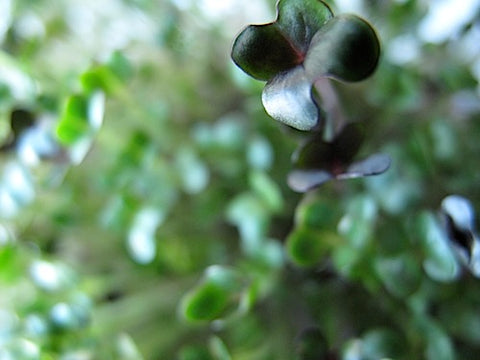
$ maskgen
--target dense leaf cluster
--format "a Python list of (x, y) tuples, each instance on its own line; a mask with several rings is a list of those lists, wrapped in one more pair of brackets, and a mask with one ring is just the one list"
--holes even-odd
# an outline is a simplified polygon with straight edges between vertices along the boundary
[[(64, 2), (3, 1), (0, 33), (0, 359), (39, 360), (103, 359), (254, 360), (382, 359), (477, 360), (480, 341), (478, 212), (480, 208), (478, 157), (480, 129), (478, 98), (478, 19), (465, 17), (463, 25), (437, 41), (421, 35), (438, 2), (415, 1), (360, 1), (363, 18), (342, 14), (339, 1), (280, 0), (276, 22), (246, 27), (234, 43), (234, 61), (255, 78), (241, 72), (228, 58), (235, 32), (254, 18), (272, 19), (273, 2), (236, 2), (233, 11), (214, 16), (208, 1), (160, 1), (72, 0)], [(389, 170), (379, 176), (361, 177), (383, 171), (388, 161), (378, 150), (393, 158)], [(379, 62), (377, 34), (382, 37), (382, 58)], [(329, 181), (359, 176), (357, 181)], [(374, 77), (358, 82), (376, 68)], [(280, 127), (271, 116), (289, 125)]]
[[(275, 119), (299, 130), (310, 130), (313, 134), (302, 147), (298, 149), (294, 161), (296, 169), (289, 175), (289, 185), (296, 191), (304, 192), (317, 187), (326, 181), (333, 178), (340, 179), (379, 174), (385, 171), (391, 163), (387, 155), (375, 155), (361, 162), (351, 163), (359, 148), (362, 136), (358, 123), (350, 125), (339, 123), (344, 119), (337, 119), (324, 111), (320, 106), (322, 100), (322, 82), (329, 78), (350, 82), (363, 80), (372, 74), (378, 63), (380, 55), (380, 44), (374, 29), (364, 20), (354, 15), (344, 15), (334, 16), (328, 5), (319, 0), (302, 1), (282, 0), (277, 3), (278, 18), (275, 22), (263, 25), (250, 25), (238, 35), (233, 45), (232, 56), (235, 63), (251, 77), (268, 81), (262, 93), (262, 101), (267, 113)], [(324, 138), (328, 137), (325, 130), (328, 126), (342, 131), (328, 142), (324, 142)]]

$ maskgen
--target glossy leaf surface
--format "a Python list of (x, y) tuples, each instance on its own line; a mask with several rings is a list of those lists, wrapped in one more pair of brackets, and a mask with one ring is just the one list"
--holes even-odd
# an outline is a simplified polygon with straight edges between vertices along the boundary
[(339, 15), (330, 20), (321, 30), (316, 33), (312, 40), (311, 45), (304, 63), (308, 79), (316, 79), (320, 77), (331, 77), (339, 80), (352, 82), (363, 80), (372, 74), (376, 67), (380, 56), (380, 44), (374, 30), (365, 20), (353, 15)]
[(262, 94), (262, 103), (267, 113), (273, 118), (290, 126), (300, 130), (309, 130), (316, 126), (319, 122), (320, 113), (317, 105), (313, 99), (312, 94), (312, 83), (307, 77), (303, 66), (300, 65), (287, 72), (282, 73), (274, 78), (266, 84)]
[(267, 113), (275, 119), (300, 130), (310, 130), (319, 124), (320, 109), (312, 96), (313, 84), (322, 77), (330, 77), (345, 81), (360, 81), (371, 75), (377, 65), (380, 53), (379, 41), (373, 28), (364, 20), (354, 15), (343, 15), (334, 17), (327, 5), (320, 1), (309, 1), (281, 0), (278, 4), (278, 16), (276, 22), (263, 25), (251, 25), (241, 32), (233, 44), (232, 59), (245, 72), (256, 79), (268, 81), (262, 96), (262, 102)]
[(275, 22), (263, 25), (250, 25), (239, 34), (234, 43), (232, 51), (232, 59), (241, 69), (254, 78), (261, 80), (269, 80), (278, 73), (294, 67), (302, 62), (311, 40), (314, 35), (333, 14), (326, 4), (318, 0), (281, 0), (277, 5), (278, 16)]

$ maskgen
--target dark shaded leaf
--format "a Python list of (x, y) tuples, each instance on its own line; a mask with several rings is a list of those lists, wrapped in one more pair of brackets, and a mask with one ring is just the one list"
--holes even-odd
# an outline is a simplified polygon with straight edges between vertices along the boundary
[(33, 126), (35, 122), (35, 118), (33, 113), (26, 109), (18, 108), (11, 111), (11, 127), (14, 137), (17, 138), (20, 136), (23, 131)]
[(316, 33), (312, 40), (310, 48), (305, 59), (304, 65), (308, 79), (315, 79), (326, 76), (340, 80), (353, 82), (362, 80), (371, 75), (377, 66), (380, 54), (380, 46), (378, 38), (372, 27), (364, 20), (354, 15), (339, 15), (327, 22), (325, 26)]
[(303, 330), (300, 334), (297, 340), (297, 346), (296, 351), (300, 360), (324, 360), (329, 359), (328, 345), (326, 337), (320, 329), (316, 327), (310, 327)]
[(471, 258), (474, 239), (474, 210), (470, 202), (466, 199), (462, 197), (454, 195), (452, 195), (445, 198), (442, 202), (441, 206), (445, 216), (446, 227), (449, 240), (456, 246), (461, 248), (465, 254), (468, 260)]
[(240, 33), (233, 44), (232, 53), (232, 59), (241, 69), (254, 78), (261, 80), (269, 80), (278, 73), (294, 67), (302, 62), (313, 36), (333, 14), (326, 4), (318, 0), (280, 0), (277, 5), (277, 21), (263, 25), (250, 25)]
[(320, 168), (330, 170), (334, 172), (335, 168), (347, 164), (352, 160), (359, 150), (364, 139), (363, 132), (363, 128), (360, 123), (348, 123), (341, 131), (330, 143), (323, 140), (323, 133), (315, 133), (294, 155), (293, 161), (296, 167), (304, 169), (316, 169)]
[(277, 26), (273, 24), (265, 25), (249, 25), (236, 39), (233, 46), (232, 58), (237, 65), (246, 73), (256, 79), (261, 80), (268, 80), (280, 72), (285, 71), (294, 67), (302, 61), (302, 57), (285, 37)]
[(11, 132), (5, 141), (0, 147), (0, 152), (12, 150), (16, 146), (21, 135), (28, 129), (34, 126), (35, 122), (35, 118), (34, 114), (30, 111), (26, 109), (20, 108), (16, 108), (11, 111), (10, 118), (10, 124)]
[(323, 141), (321, 133), (317, 133), (310, 139), (294, 154), (293, 161), (295, 168), (288, 176), (288, 184), (294, 191), (303, 192), (310, 190), (319, 186), (331, 179), (347, 179), (380, 174), (384, 172), (389, 168), (391, 161), (390, 156), (383, 154), (374, 154), (363, 160), (351, 164), (363, 141), (364, 134), (361, 124), (357, 123), (350, 123), (344, 127), (340, 133), (330, 142)]

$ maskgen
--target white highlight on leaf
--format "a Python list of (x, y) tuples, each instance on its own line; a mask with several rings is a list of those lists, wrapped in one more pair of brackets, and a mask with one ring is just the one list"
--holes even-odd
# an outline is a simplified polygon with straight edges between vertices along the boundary
[(300, 65), (288, 72), (279, 74), (267, 83), (262, 93), (262, 102), (267, 113), (275, 119), (288, 125), (300, 130), (310, 130), (318, 123), (318, 110), (312, 98), (311, 82), (307, 79), (304, 68)]

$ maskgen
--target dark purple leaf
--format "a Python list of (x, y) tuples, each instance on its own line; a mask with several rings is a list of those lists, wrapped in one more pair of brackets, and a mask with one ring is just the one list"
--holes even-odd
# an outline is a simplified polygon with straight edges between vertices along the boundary
[(268, 80), (280, 72), (290, 69), (303, 62), (313, 36), (333, 15), (330, 9), (324, 2), (317, 0), (280, 0), (277, 5), (277, 20), (271, 23), (262, 25), (250, 25), (240, 33), (233, 44), (232, 53), (232, 59), (241, 69), (254, 78), (261, 80)]
[(352, 82), (362, 80), (371, 75), (377, 66), (380, 54), (380, 46), (378, 38), (372, 27), (364, 20), (354, 15), (339, 15), (330, 20), (324, 27), (317, 32), (313, 38), (304, 63), (308, 79), (316, 79), (322, 77), (331, 77), (339, 80)]

